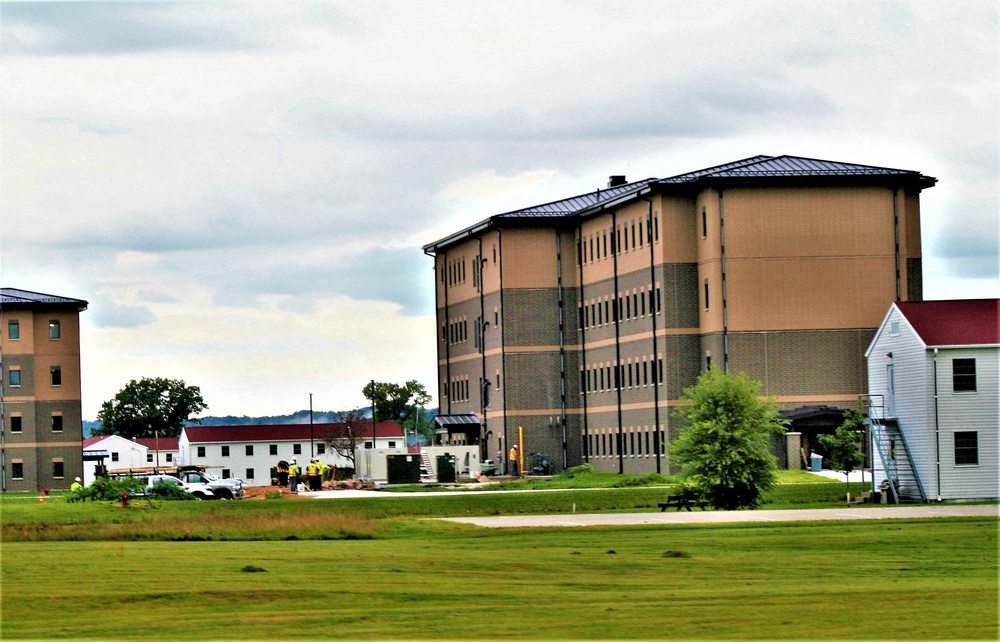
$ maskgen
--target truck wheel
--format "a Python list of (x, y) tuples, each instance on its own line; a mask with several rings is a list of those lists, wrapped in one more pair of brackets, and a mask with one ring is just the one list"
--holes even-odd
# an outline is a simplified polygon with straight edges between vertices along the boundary
[(220, 500), (232, 500), (233, 496), (232, 492), (227, 490), (217, 490), (216, 493), (216, 498)]

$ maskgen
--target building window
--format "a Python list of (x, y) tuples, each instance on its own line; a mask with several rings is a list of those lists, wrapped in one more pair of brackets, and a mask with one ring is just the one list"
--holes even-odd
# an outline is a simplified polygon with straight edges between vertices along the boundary
[(967, 431), (954, 433), (955, 457), (955, 465), (978, 465), (978, 433), (975, 431)]
[(117, 452), (113, 452), (109, 455), (111, 455), (111, 461), (114, 462), (118, 462), (119, 460), (119, 453)]
[(61, 460), (55, 460), (52, 462), (53, 466), (53, 477), (58, 479), (64, 477), (64, 462)]
[(890, 336), (898, 336), (900, 333), (900, 325), (899, 321), (892, 321), (890, 325)]
[(223, 445), (225, 446), (221, 446), (221, 456), (226, 457), (230, 456), (230, 447), (227, 445)]
[(52, 386), (61, 386), (62, 382), (61, 377), (61, 366), (52, 366), (50, 369), (50, 380)]
[(253, 456), (254, 452), (254, 448), (253, 445), (246, 445), (245, 448), (245, 452), (246, 456)]
[(278, 455), (277, 454), (278, 448), (276, 444), (272, 444), (270, 445), (269, 446), (269, 455), (274, 456)]
[(206, 447), (204, 446), (198, 446), (197, 449), (197, 457), (202, 458), (206, 457)]
[(10, 320), (8, 323), (8, 338), (11, 340), (17, 340), (20, 338), (19, 327), (19, 320)]
[(316, 444), (316, 448), (317, 454), (325, 454), (326, 451), (325, 446), (326, 445), (324, 442), (320, 442)]
[(707, 212), (705, 207), (703, 205), (701, 214), (702, 228), (702, 237), (705, 238), (707, 237)]
[(61, 338), (60, 320), (50, 320), (49, 325), (49, 338), (53, 340), (57, 340)]
[(22, 416), (18, 415), (10, 417), (10, 431), (13, 433), (22, 433)]
[(168, 462), (168, 463), (173, 461), (172, 457), (172, 453), (167, 453), (165, 457), (166, 457), (166, 462)]
[(62, 415), (51, 415), (51, 426), (52, 432), (63, 432), (63, 419)]
[(23, 479), (23, 462), (12, 462), (11, 471), (11, 475), (13, 480), (19, 480)]
[(709, 283), (707, 279), (704, 282), (704, 309), (707, 310), (709, 309)]
[(11, 387), (20, 387), (22, 383), (21, 373), (20, 369), (14, 369), (12, 368), (9, 372), (8, 380)]
[(293, 447), (293, 454), (297, 455), (301, 455), (302, 451), (301, 446), (301, 444), (294, 444)]
[(231, 478), (231, 470), (229, 469), (224, 469), (226, 468), (222, 469), (222, 477), (223, 479), (227, 479)]
[(147, 463), (152, 463), (153, 461), (153, 454), (151, 453), (147, 453), (146, 458)]
[(247, 468), (246, 471), (245, 479), (249, 480), (253, 480), (254, 478), (254, 469), (252, 468)]
[(953, 383), (953, 392), (975, 392), (977, 389), (976, 376), (976, 360), (972, 358), (952, 359)]

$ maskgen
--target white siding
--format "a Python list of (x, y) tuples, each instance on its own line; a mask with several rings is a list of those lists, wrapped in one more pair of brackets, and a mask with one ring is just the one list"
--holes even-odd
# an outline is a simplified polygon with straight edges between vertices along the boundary
[[(929, 375), (931, 366), (928, 353), (919, 337), (899, 311), (892, 306), (885, 322), (873, 341), (868, 357), (869, 395), (873, 397), (877, 395), (888, 397), (887, 367), (891, 362), (894, 370), (895, 392), (895, 413), (908, 450), (916, 468), (917, 475), (927, 494), (936, 485), (933, 433), (928, 430), (933, 409), (933, 392)], [(894, 322), (899, 322), (899, 334), (893, 337), (891, 330)], [(876, 485), (885, 478), (875, 478)]]
[[(941, 449), (942, 497), (950, 499), (1000, 498), (1000, 462), (998, 458), (1000, 425), (1000, 371), (999, 350), (995, 346), (982, 348), (940, 349), (937, 357), (939, 393), (939, 424)], [(952, 360), (958, 358), (976, 358), (977, 392), (953, 392)], [(977, 431), (979, 464), (974, 466), (959, 466), (955, 465), (954, 432)]]

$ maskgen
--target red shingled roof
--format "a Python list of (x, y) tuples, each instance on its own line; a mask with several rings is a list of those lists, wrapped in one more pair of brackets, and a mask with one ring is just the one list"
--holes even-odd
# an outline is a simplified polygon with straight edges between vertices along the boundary
[[(282, 424), (277, 425), (198, 426), (189, 426), (184, 428), (190, 443), (196, 443), (271, 441), (310, 440), (310, 424)], [(378, 422), (375, 427), (376, 438), (404, 437), (404, 433), (397, 422)], [(314, 439), (322, 439), (330, 432), (343, 431), (344, 423), (317, 423), (312, 425), (312, 435)], [(362, 424), (360, 433), (362, 438), (371, 436), (371, 423)]]
[(973, 299), (971, 300), (959, 300), (904, 302), (894, 303), (927, 346), (988, 345), (1000, 345), (1000, 299)]

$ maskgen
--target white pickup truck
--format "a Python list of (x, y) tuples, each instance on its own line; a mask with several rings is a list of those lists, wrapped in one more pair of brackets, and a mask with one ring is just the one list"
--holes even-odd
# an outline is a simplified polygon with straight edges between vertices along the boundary
[(241, 499), (244, 494), (242, 480), (236, 479), (222, 479), (208, 473), (195, 469), (182, 469), (175, 474), (180, 480), (188, 484), (196, 484), (205, 485), (213, 491), (216, 499)]
[(213, 490), (208, 485), (200, 483), (189, 483), (175, 477), (168, 475), (152, 475), (147, 478), (147, 487), (151, 489), (157, 484), (165, 484), (178, 486), (190, 493), (200, 500), (209, 500), (217, 498)]

